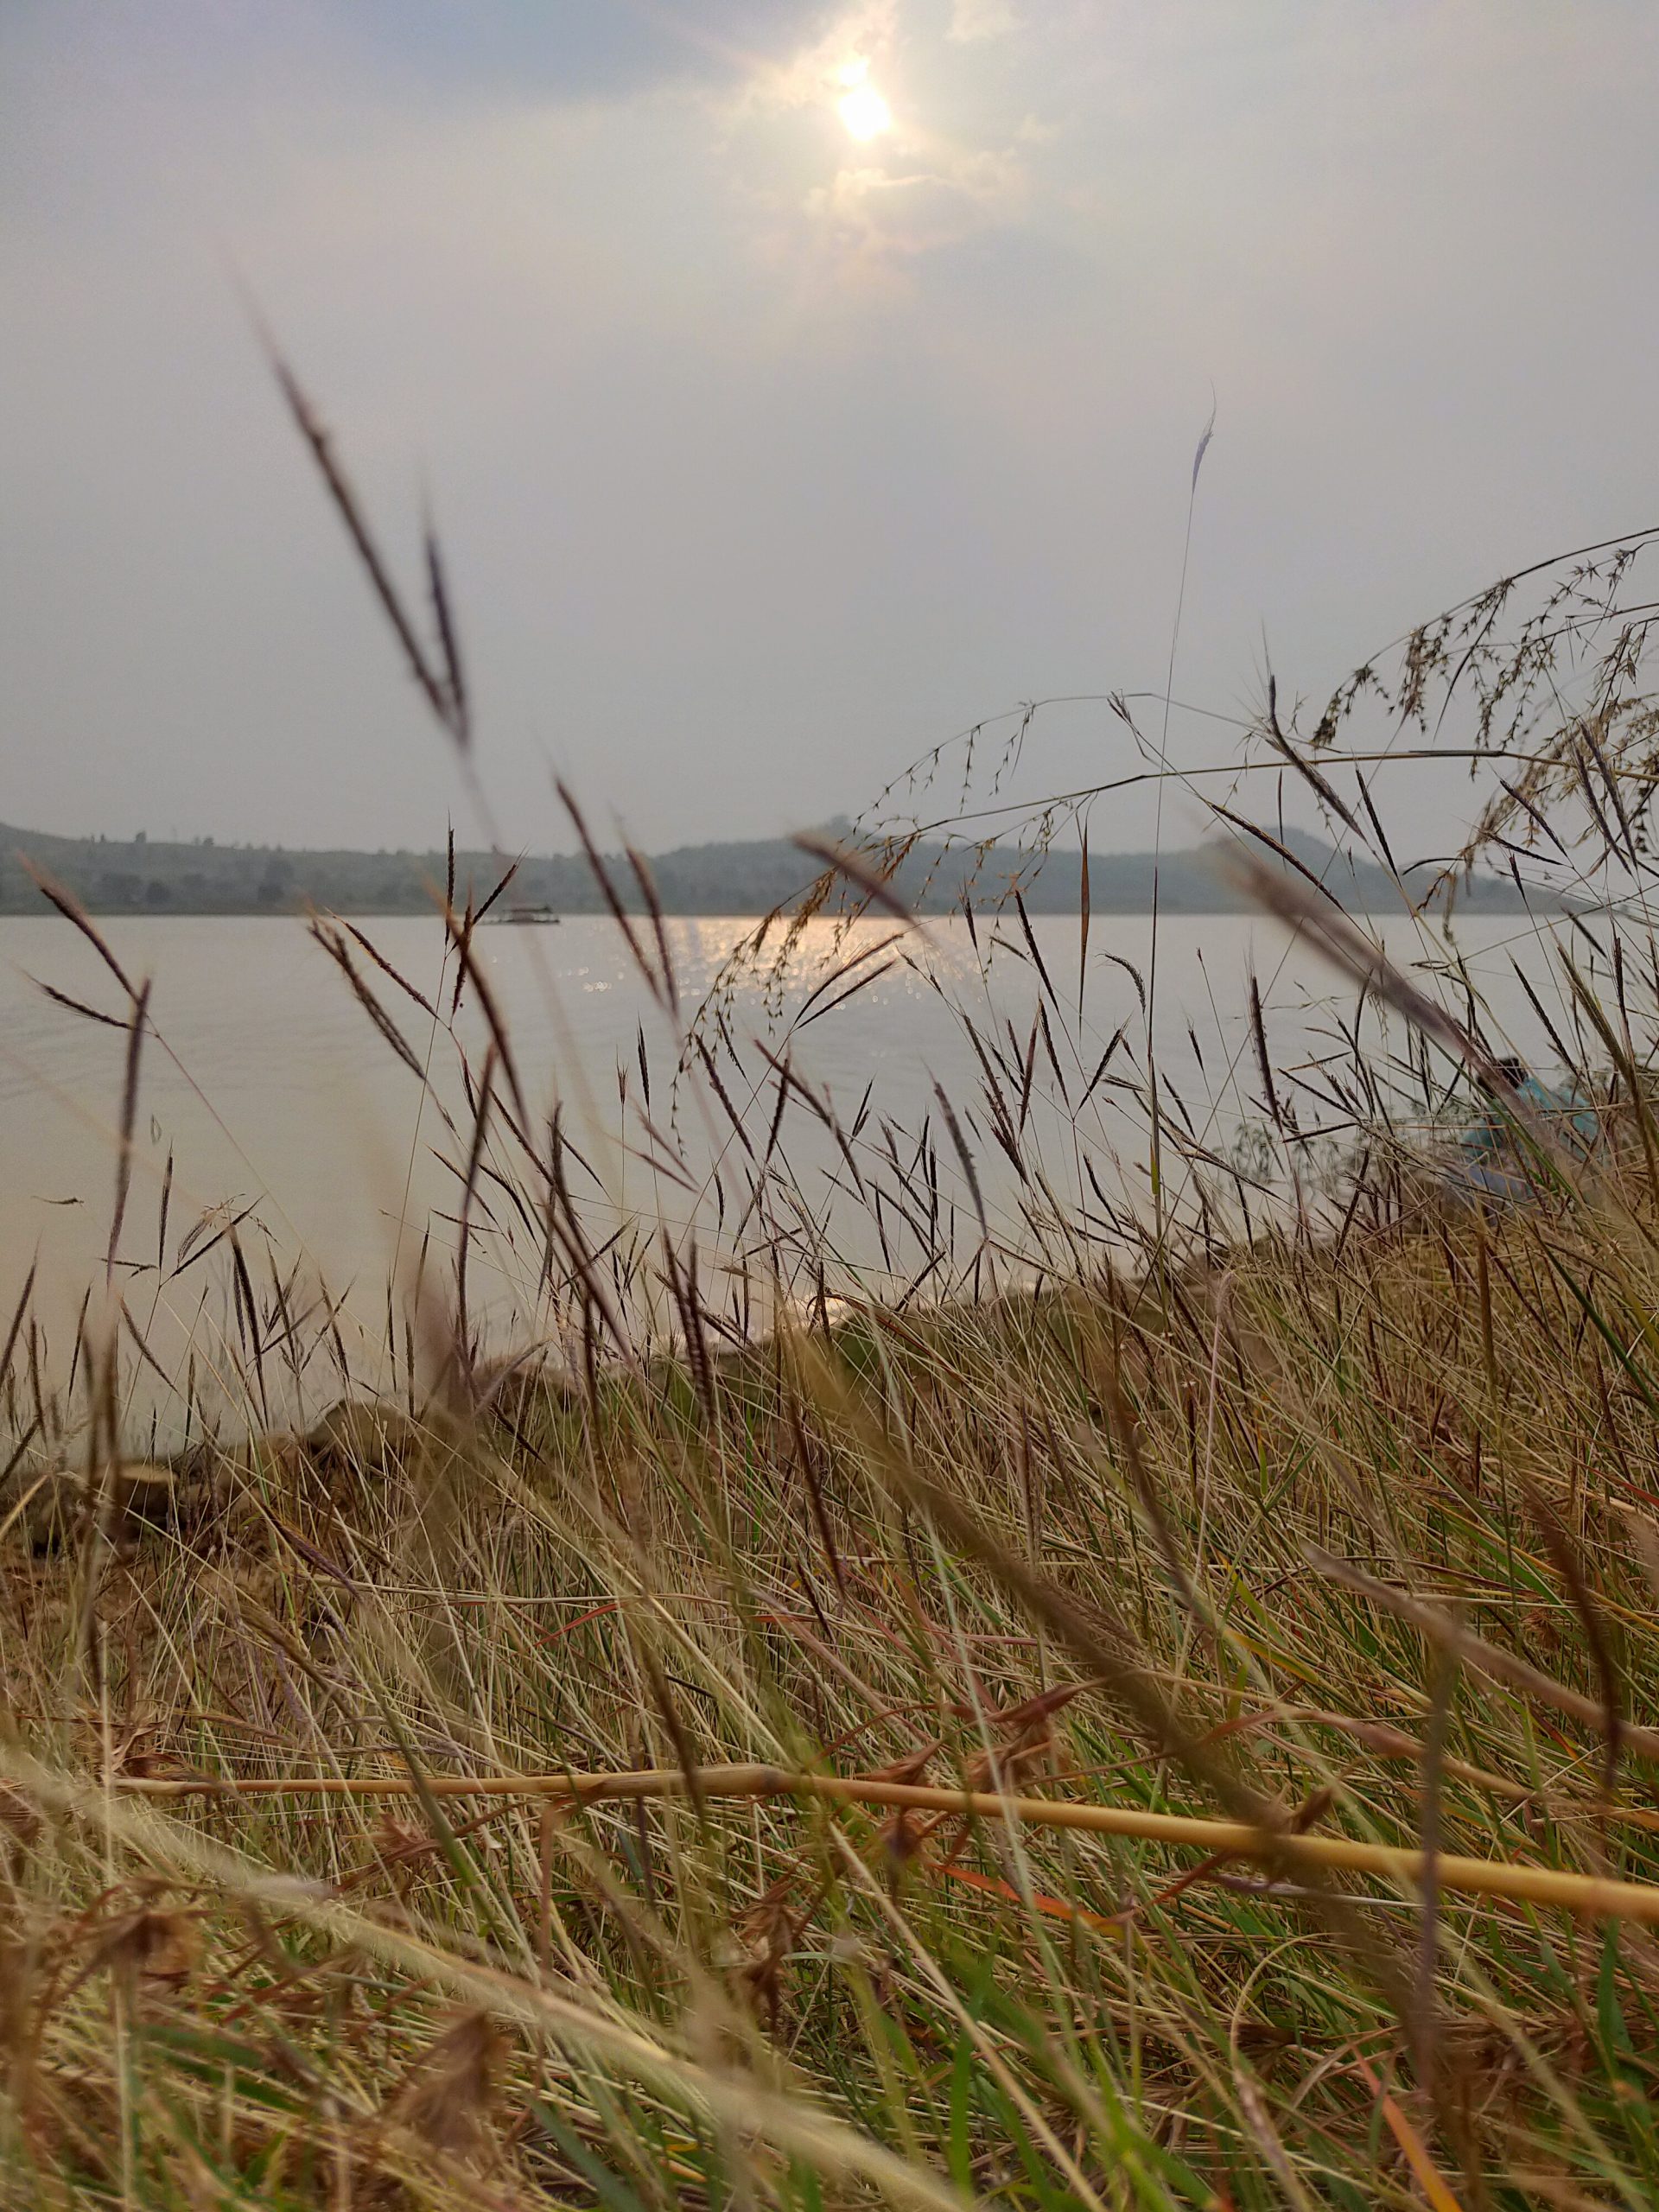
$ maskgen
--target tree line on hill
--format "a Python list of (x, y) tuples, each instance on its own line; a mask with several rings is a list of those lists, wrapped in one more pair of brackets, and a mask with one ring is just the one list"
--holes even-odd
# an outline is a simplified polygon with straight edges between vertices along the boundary
[[(0, 825), (0, 914), (46, 912), (28, 861), (96, 914), (206, 915), (295, 913), (310, 907), (358, 915), (429, 914), (442, 900), (448, 864), (444, 852), (286, 849), (216, 843), (67, 837)], [(787, 838), (686, 845), (652, 857), (648, 866), (663, 912), (683, 916), (754, 915), (798, 906), (819, 872), (819, 864)], [(1005, 902), (1016, 879), (1032, 913), (1077, 913), (1083, 900), (1081, 855), (1056, 849), (1034, 868), (1030, 855), (918, 842), (892, 878), (894, 894), (920, 912), (945, 913), (968, 900), (982, 911)], [(1236, 912), (1243, 902), (1204, 848), (1164, 853), (1090, 854), (1088, 901), (1096, 913), (1149, 912), (1155, 883), (1164, 912)], [(607, 912), (606, 899), (585, 857), (557, 855), (523, 857), (497, 911), (529, 907), (575, 916)], [(1400, 893), (1380, 865), (1349, 860), (1317, 838), (1292, 831), (1286, 845), (1351, 912), (1395, 910)], [(456, 853), (456, 905), (483, 899), (500, 879), (501, 864), (487, 852)], [(1459, 906), (1499, 912), (1520, 909), (1520, 892), (1506, 877), (1478, 875), (1459, 893)], [(606, 863), (625, 907), (639, 913), (647, 902), (625, 860)], [(1427, 893), (1435, 872), (1427, 868), (1405, 872), (1413, 895)], [(822, 833), (833, 843), (849, 840), (851, 827), (842, 820)]]

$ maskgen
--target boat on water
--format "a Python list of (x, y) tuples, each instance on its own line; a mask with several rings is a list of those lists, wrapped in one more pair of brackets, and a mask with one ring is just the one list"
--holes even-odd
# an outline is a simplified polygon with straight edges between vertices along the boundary
[(563, 920), (560, 913), (548, 906), (521, 906), (510, 907), (499, 914), (485, 917), (486, 925), (556, 925)]

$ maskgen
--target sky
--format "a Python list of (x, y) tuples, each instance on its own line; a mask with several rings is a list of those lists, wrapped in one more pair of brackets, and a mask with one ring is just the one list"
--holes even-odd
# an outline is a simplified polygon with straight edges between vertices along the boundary
[[(1166, 688), (1198, 435), (1216, 418), (1193, 503), (1174, 692), (1217, 715), (1249, 715), (1271, 666), (1282, 694), (1316, 697), (1408, 624), (1533, 557), (1655, 520), (1659, 11), (1649, 0), (0, 0), (0, 820), (61, 832), (424, 848), (479, 826), (454, 759), (423, 713), (277, 397), (254, 328), (256, 308), (315, 402), (400, 575), (416, 589), (423, 511), (440, 528), (476, 705), (478, 775), (504, 842), (568, 847), (553, 777), (646, 848), (783, 831), (861, 809), (906, 763), (975, 722), (1053, 696), (1026, 739), (1019, 789), (1035, 793), (1122, 773), (1134, 745), (1102, 695)], [(1128, 848), (1198, 827), (1195, 803), (1140, 788), (1095, 810), (1096, 846)], [(1414, 771), (1388, 798), (1435, 850), (1458, 794)], [(1178, 711), (1168, 744), (1183, 764), (1222, 757), (1231, 726)]]

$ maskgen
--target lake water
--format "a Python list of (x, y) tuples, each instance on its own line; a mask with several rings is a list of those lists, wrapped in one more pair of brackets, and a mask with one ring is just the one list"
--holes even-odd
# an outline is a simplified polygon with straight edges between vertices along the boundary
[[(690, 1021), (751, 922), (697, 918), (667, 925), (679, 1011), (655, 1001), (614, 925), (597, 919), (478, 931), (479, 961), (505, 1027), (526, 1111), (539, 1128), (553, 1104), (592, 1175), (572, 1169), (595, 1241), (626, 1220), (690, 1224), (716, 1260), (770, 1136), (779, 1081), (762, 1045), (832, 1109), (873, 1182), (897, 1190), (927, 1117), (943, 1203), (955, 1219), (972, 1204), (933, 1086), (951, 1097), (995, 1240), (1007, 1254), (1031, 1248), (1042, 1181), (1058, 1198), (1145, 1185), (1145, 1125), (1112, 1082), (1144, 1059), (1145, 1027), (1136, 977), (1148, 974), (1149, 923), (1137, 916), (1094, 920), (1078, 1015), (1080, 930), (1076, 918), (1042, 918), (1033, 927), (1054, 994), (1048, 1037), (1030, 1043), (1040, 985), (1018, 925), (980, 923), (978, 950), (959, 917), (897, 942), (891, 923), (810, 924), (781, 975), (737, 976), (703, 1025), (723, 1073), (717, 1090), (698, 1058), (677, 1086)], [(100, 924), (128, 974), (152, 983), (118, 1274), (131, 1310), (181, 1344), (191, 1338), (211, 1267), (177, 1268), (225, 1220), (246, 1212), (241, 1236), (383, 1319), (387, 1280), (407, 1270), (429, 1230), (450, 1252), (472, 1118), (451, 1040), (432, 1017), (358, 953), (411, 1052), (432, 1071), (429, 1091), (400, 1060), (298, 919), (149, 918)], [(0, 918), (0, 1294), (7, 1311), (33, 1265), (40, 1311), (60, 1345), (87, 1286), (101, 1281), (113, 1198), (127, 1036), (50, 1000), (42, 982), (108, 1016), (124, 1016), (124, 996), (92, 946), (59, 918)], [(1156, 1002), (1160, 1061), (1199, 1137), (1224, 1147), (1261, 1108), (1247, 979), (1257, 974), (1274, 1059), (1287, 1067), (1338, 1051), (1353, 995), (1273, 921), (1181, 915), (1161, 924)], [(798, 1195), (767, 1217), (775, 1241), (802, 1211), (823, 1222), (841, 1274), (887, 1289), (906, 1281), (918, 1249), (899, 1214), (849, 1198), (851, 1165), (819, 1117), (792, 1096), (776, 1141), (772, 1175)], [(1528, 1056), (1552, 1057), (1510, 966), (1512, 954), (1560, 1007), (1548, 948), (1523, 917), (1461, 921), (1457, 941), (1503, 1031)], [(386, 959), (447, 1014), (454, 971), (436, 920), (398, 918), (360, 925)], [(541, 1260), (531, 1228), (485, 1179), (478, 1192), (500, 1236), (479, 1259), (474, 1298), (518, 1297)], [(1028, 1116), (1020, 1141), (1041, 1173), (1022, 1181), (998, 1148), (964, 1009), (1001, 1048)], [(1050, 1043), (1072, 1099), (1122, 1025), (1126, 1041), (1077, 1128), (1058, 1104)], [(1380, 932), (1402, 964), (1433, 961), (1445, 948), (1398, 920)], [(456, 1029), (477, 1061), (487, 1038), (474, 992), (467, 993)], [(814, 1004), (825, 975), (864, 955)], [(728, 1103), (745, 1122), (749, 1151), (730, 1128)], [(160, 1210), (171, 1156), (165, 1247)]]

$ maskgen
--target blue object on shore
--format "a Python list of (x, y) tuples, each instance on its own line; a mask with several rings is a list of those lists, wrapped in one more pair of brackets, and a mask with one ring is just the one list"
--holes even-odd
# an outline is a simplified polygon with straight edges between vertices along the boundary
[[(1516, 1125), (1495, 1102), (1459, 1136), (1462, 1163), (1446, 1180), (1459, 1192), (1522, 1202), (1535, 1194), (1536, 1185), (1518, 1151)], [(1516, 1093), (1574, 1153), (1586, 1154), (1599, 1134), (1599, 1118), (1594, 1108), (1574, 1089), (1556, 1091), (1527, 1073), (1515, 1084)]]

